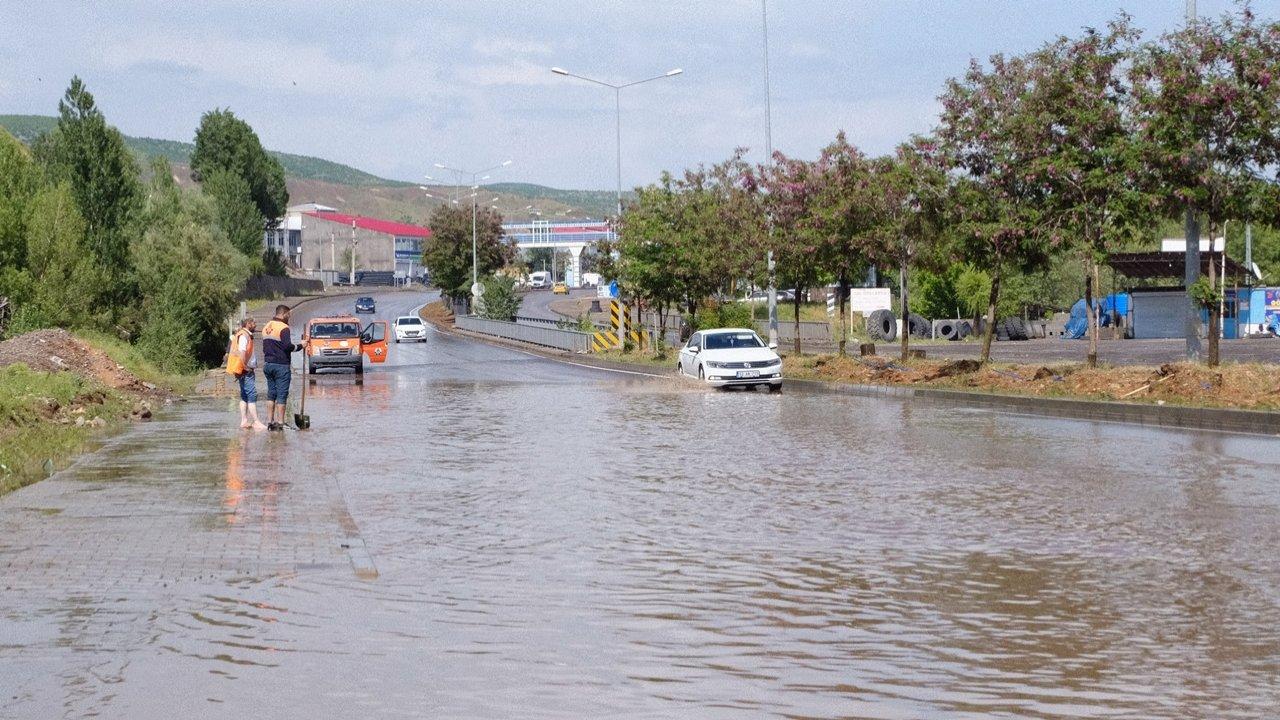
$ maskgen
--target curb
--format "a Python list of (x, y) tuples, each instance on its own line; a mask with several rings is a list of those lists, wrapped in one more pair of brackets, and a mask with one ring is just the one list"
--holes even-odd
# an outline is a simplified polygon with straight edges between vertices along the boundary
[[(1149, 427), (1186, 429), (1280, 437), (1280, 412), (1151, 404), (1014, 395), (934, 388), (882, 385), (852, 384), (784, 378), (784, 388), (815, 394), (833, 394), (906, 400), (918, 398), (948, 405), (1040, 416), (1119, 423)], [(516, 341), (501, 340), (463, 330), (439, 328), (441, 331), (498, 346), (515, 348), (554, 360), (609, 369), (628, 371), (658, 377), (672, 377), (673, 372), (651, 366), (567, 354)]]

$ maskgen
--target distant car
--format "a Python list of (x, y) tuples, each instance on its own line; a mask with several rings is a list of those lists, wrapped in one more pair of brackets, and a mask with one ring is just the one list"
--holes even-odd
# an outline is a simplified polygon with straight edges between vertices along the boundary
[(376, 303), (372, 297), (365, 296), (357, 298), (355, 302), (355, 313), (376, 313)]
[[(757, 290), (752, 292), (742, 299), (743, 302), (752, 303), (764, 303), (768, 301), (768, 290)], [(778, 302), (789, 302), (794, 300), (795, 296), (792, 290), (776, 290)]]
[(693, 334), (679, 353), (677, 369), (681, 375), (694, 377), (712, 387), (749, 386), (765, 385), (772, 391), (780, 391), (782, 387), (782, 363), (774, 348), (766, 345), (753, 330), (732, 328), (700, 331)]
[(586, 287), (595, 287), (599, 285), (601, 281), (601, 277), (599, 273), (589, 272), (584, 272), (582, 275), (582, 284)]
[(427, 330), (425, 325), (420, 317), (414, 316), (400, 316), (395, 320), (394, 327), (395, 343), (406, 341), (425, 342)]
[(566, 282), (560, 281), (554, 284), (552, 291), (555, 294), (563, 294), (567, 295), (569, 292)]
[(528, 285), (531, 289), (542, 289), (550, 286), (551, 282), (551, 276), (549, 271), (536, 271), (529, 274)]

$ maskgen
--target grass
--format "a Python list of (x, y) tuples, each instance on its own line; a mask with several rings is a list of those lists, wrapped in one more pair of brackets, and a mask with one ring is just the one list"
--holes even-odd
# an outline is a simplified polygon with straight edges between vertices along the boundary
[(76, 337), (107, 354), (112, 360), (143, 381), (179, 394), (187, 394), (192, 392), (202, 373), (188, 375), (167, 372), (158, 368), (144, 356), (139, 348), (117, 338), (103, 333), (83, 331), (76, 331)]
[[(0, 495), (42, 478), (48, 470), (76, 453), (100, 430), (86, 423), (100, 416), (109, 428), (129, 412), (130, 401), (120, 393), (99, 387), (76, 375), (64, 372), (52, 373), (34, 371), (21, 363), (0, 368)], [(82, 414), (72, 411), (82, 407), (86, 424), (78, 427), (73, 419)]]
[(612, 350), (593, 354), (593, 357), (600, 358), (617, 362), (663, 369), (671, 369), (675, 367), (676, 359), (678, 352), (678, 348), (667, 348), (665, 357), (656, 357), (651, 350), (625, 352), (621, 350)]

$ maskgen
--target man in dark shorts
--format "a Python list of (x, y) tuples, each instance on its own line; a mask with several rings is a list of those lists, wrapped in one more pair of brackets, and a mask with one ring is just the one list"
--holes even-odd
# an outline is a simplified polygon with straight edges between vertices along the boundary
[(284, 430), (287, 408), (287, 401), (291, 380), (291, 353), (303, 349), (303, 344), (293, 344), (288, 323), (291, 309), (285, 305), (278, 305), (272, 320), (265, 325), (262, 332), (264, 364), (263, 373), (267, 382), (268, 418), (268, 429), (276, 431)]

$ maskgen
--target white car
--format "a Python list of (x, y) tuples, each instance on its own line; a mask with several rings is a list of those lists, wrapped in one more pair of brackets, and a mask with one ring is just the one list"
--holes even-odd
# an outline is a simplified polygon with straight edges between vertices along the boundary
[(767, 346), (752, 329), (714, 329), (694, 333), (680, 352), (677, 369), (680, 374), (696, 378), (714, 387), (767, 385), (771, 391), (780, 391), (782, 386), (782, 363), (774, 348)]
[(414, 316), (400, 316), (395, 320), (394, 327), (395, 343), (406, 341), (425, 342), (427, 331), (425, 324), (420, 317)]

